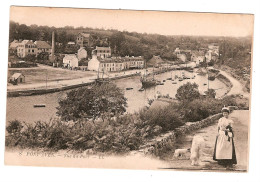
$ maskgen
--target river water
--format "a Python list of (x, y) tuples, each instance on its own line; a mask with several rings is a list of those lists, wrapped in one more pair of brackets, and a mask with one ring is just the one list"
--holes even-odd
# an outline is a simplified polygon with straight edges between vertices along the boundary
[[(162, 81), (165, 80), (164, 85), (158, 85), (154, 87), (149, 88), (142, 92), (138, 91), (142, 85), (140, 81), (140, 76), (131, 77), (112, 81), (123, 90), (128, 104), (127, 112), (132, 113), (142, 108), (147, 105), (148, 99), (153, 99), (158, 90), (163, 96), (169, 94), (170, 97), (175, 97), (178, 88), (182, 85), (188, 82), (195, 83), (199, 84), (199, 92), (204, 93), (208, 88), (208, 84), (209, 82), (209, 88), (216, 89), (216, 97), (220, 97), (227, 92), (227, 88), (224, 83), (223, 83), (217, 79), (208, 82), (207, 77), (208, 76), (201, 76), (194, 73), (187, 72), (182, 70), (175, 70), (177, 71), (168, 72), (157, 75), (155, 75), (155, 79)], [(40, 120), (43, 121), (48, 121), (52, 118), (56, 116), (56, 108), (58, 105), (58, 101), (65, 98), (67, 90), (62, 92), (52, 93), (51, 94), (31, 96), (15, 97), (11, 97), (7, 98), (7, 113), (6, 120), (9, 121), (16, 119), (27, 122), (32, 122)], [(178, 83), (173, 85), (171, 80), (167, 80), (165, 79), (171, 77), (174, 79), (175, 75), (180, 76), (184, 73), (188, 77), (196, 76), (195, 79), (188, 79), (181, 81), (175, 80)], [(35, 104), (46, 104), (46, 107), (40, 108), (34, 108), (33, 105)], [(134, 88), (131, 90), (125, 90), (129, 87)]]

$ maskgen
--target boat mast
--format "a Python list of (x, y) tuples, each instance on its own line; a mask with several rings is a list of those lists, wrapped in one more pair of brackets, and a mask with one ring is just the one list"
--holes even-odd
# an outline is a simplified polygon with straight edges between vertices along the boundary
[(154, 79), (154, 65), (153, 67), (153, 81)]

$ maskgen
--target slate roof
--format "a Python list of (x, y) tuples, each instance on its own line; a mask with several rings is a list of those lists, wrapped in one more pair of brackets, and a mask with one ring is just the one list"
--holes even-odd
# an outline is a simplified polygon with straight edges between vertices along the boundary
[(96, 46), (96, 50), (111, 50), (111, 48), (109, 47), (100, 47)]
[(103, 58), (103, 59), (99, 57), (98, 58), (99, 61), (103, 63), (121, 63), (131, 61), (139, 61), (137, 60), (142, 61), (144, 61), (143, 57), (131, 57), (128, 56), (124, 57), (117, 57)]
[(47, 42), (43, 41), (35, 41), (35, 43), (37, 47), (38, 48), (51, 49), (51, 47)]
[(17, 48), (17, 47), (21, 42), (22, 41), (15, 40), (14, 41), (10, 43), (10, 48)]
[(147, 63), (147, 64), (152, 65), (161, 64), (159, 63), (164, 63), (164, 62), (160, 56), (156, 56), (154, 55)]
[(81, 32), (83, 33), (78, 33), (81, 34), (83, 37), (88, 38), (90, 37), (90, 34), (89, 33)]

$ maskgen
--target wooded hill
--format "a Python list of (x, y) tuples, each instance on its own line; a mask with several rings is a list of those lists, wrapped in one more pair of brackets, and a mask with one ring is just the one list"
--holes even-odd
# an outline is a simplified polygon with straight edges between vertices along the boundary
[[(154, 55), (160, 55), (162, 59), (172, 61), (177, 60), (174, 50), (178, 47), (184, 50), (190, 50), (207, 49), (209, 43), (217, 43), (220, 47), (220, 59), (219, 64), (231, 64), (230, 67), (240, 65), (243, 67), (250, 67), (250, 61), (249, 61), (251, 49), (251, 38), (249, 37), (240, 38), (228, 37), (213, 37), (191, 36), (168, 36), (156, 34), (139, 33), (135, 32), (120, 31), (111, 29), (108, 30), (79, 27), (75, 28), (71, 26), (67, 26), (60, 28), (44, 26), (32, 25), (29, 26), (10, 21), (10, 27), (9, 42), (20, 39), (39, 40), (43, 40), (51, 42), (51, 35), (53, 30), (55, 33), (55, 41), (63, 44), (63, 46), (59, 49), (55, 49), (61, 53), (63, 52), (68, 41), (76, 41), (76, 37), (79, 32), (85, 32), (90, 33), (93, 38), (94, 43), (92, 49), (96, 46), (110, 46), (112, 50), (112, 54), (118, 56), (143, 56), (147, 61)], [(226, 61), (231, 59), (233, 61)]]

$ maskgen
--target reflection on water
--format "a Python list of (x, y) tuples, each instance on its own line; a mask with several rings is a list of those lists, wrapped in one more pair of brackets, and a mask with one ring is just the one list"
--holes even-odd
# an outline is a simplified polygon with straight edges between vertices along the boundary
[[(140, 77), (138, 76), (113, 81), (117, 86), (123, 90), (127, 99), (128, 105), (127, 112), (133, 113), (144, 107), (147, 103), (148, 98), (153, 99), (158, 90), (162, 95), (168, 95), (174, 98), (178, 88), (182, 85), (188, 82), (194, 83), (198, 83), (200, 92), (203, 93), (208, 89), (208, 85), (203, 85), (208, 83), (207, 76), (200, 76), (195, 73), (186, 72), (186, 71), (179, 70), (179, 71), (168, 72), (159, 75), (155, 75), (155, 79), (160, 81), (166, 80), (164, 85), (158, 85), (154, 87), (149, 88), (142, 92), (138, 91), (142, 85), (140, 81)], [(65, 97), (66, 91), (61, 92), (43, 95), (30, 96), (18, 97), (7, 98), (7, 121), (18, 119), (22, 121), (31, 122), (39, 120), (47, 121), (56, 115), (56, 108), (58, 105), (58, 101)], [(209, 88), (216, 89), (217, 98), (218, 97), (224, 94), (227, 90), (226, 86), (217, 79), (213, 81), (209, 81)], [(182, 73), (189, 77), (196, 75), (195, 79), (189, 79), (181, 81), (175, 80), (178, 84), (172, 84), (173, 80), (167, 80), (165, 79), (171, 77), (174, 79), (175, 75), (180, 76), (182, 75)], [(46, 104), (46, 108), (34, 108), (33, 105), (36, 104)], [(134, 88), (131, 90), (125, 90), (129, 87)]]

